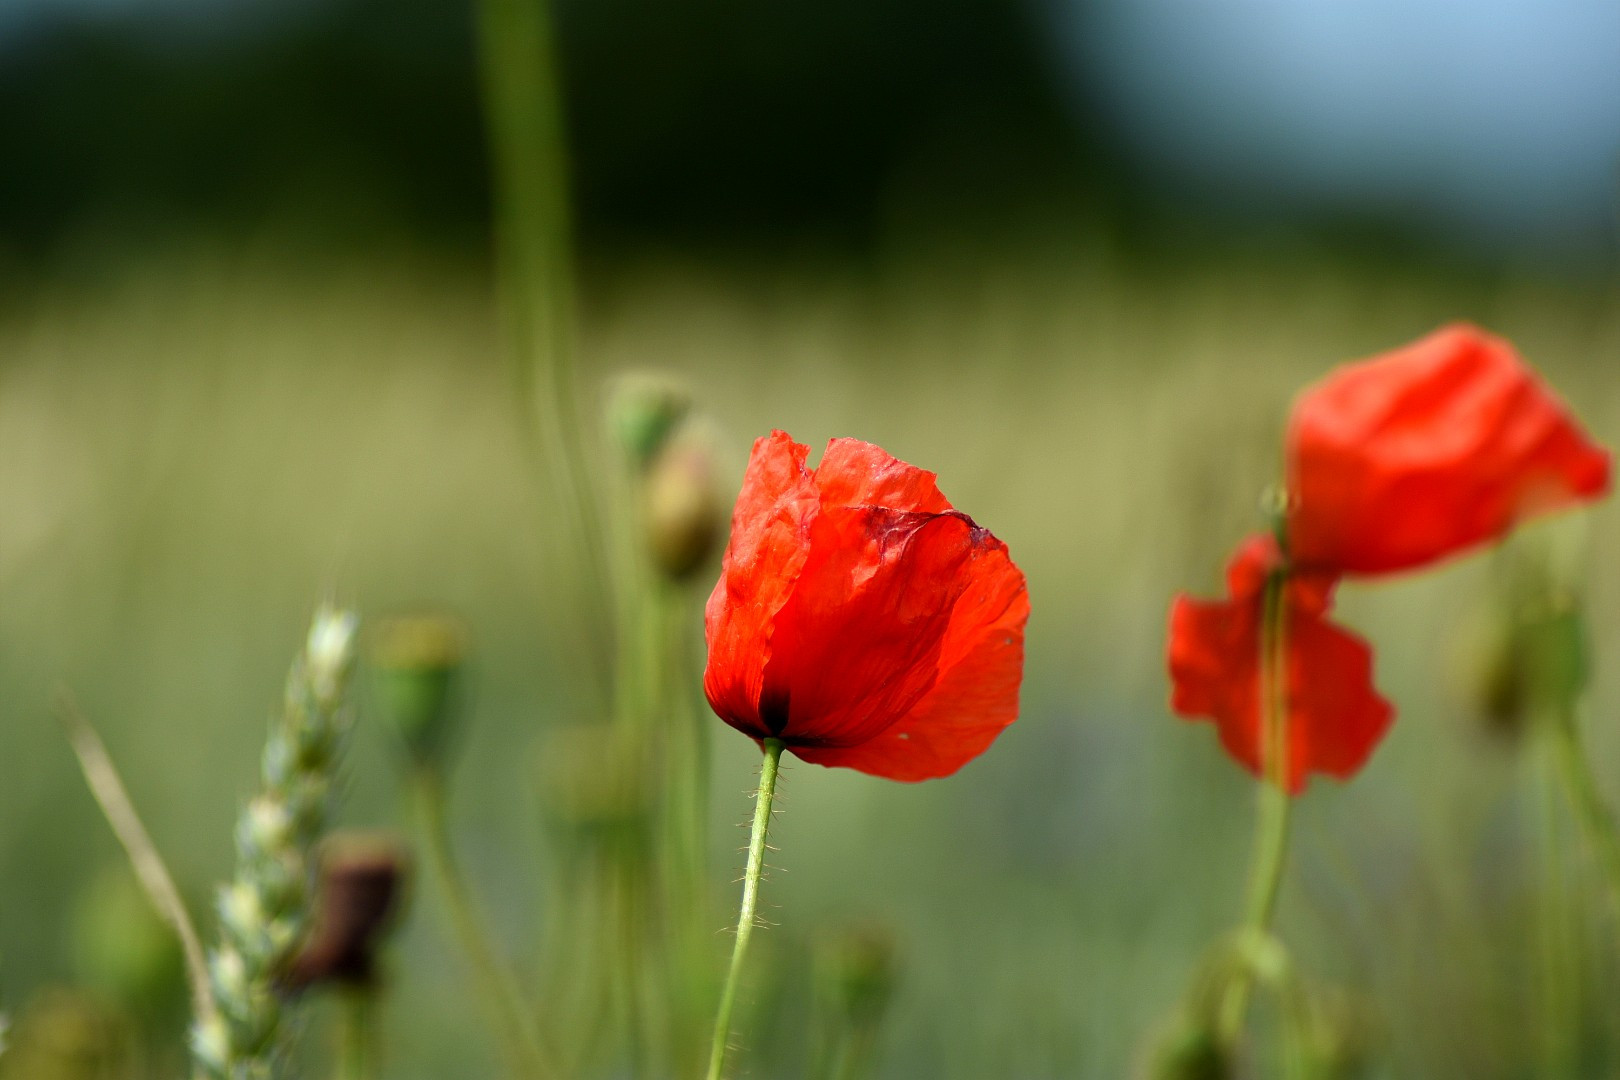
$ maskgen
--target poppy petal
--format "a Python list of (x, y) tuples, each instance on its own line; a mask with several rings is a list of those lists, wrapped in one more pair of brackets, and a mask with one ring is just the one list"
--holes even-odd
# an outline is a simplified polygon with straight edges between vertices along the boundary
[(765, 671), (760, 710), (768, 726), (789, 743), (847, 747), (871, 738), (904, 716), (937, 681), (942, 647), (955, 604), (972, 583), (972, 564), (994, 539), (961, 514), (917, 514), (878, 508), (824, 506), (811, 527), (811, 550), (793, 592), (776, 617), (773, 652)]
[(1372, 677), (1372, 651), (1365, 640), (1324, 618), (1301, 615), (1289, 626), (1291, 782), (1301, 788), (1307, 772), (1321, 772), (1344, 781), (1358, 772), (1387, 731), (1393, 719), (1393, 708), (1375, 689)]
[(824, 506), (877, 506), (896, 510), (933, 514), (949, 512), (952, 506), (938, 490), (936, 474), (901, 461), (873, 444), (850, 438), (830, 439), (814, 477)]
[(705, 617), (708, 659), (705, 675), (705, 694), (718, 715), (743, 731), (758, 735), (770, 734), (760, 724), (758, 709), (764, 669), (771, 655), (772, 621), (791, 595), (808, 555), (809, 532), (820, 507), (811, 473), (804, 467), (809, 447), (796, 443), (782, 431), (756, 440), (733, 515), (731, 538), (724, 556), (721, 576), (707, 603)]
[[(1288, 667), (1288, 764), (1285, 781), (1291, 795), (1303, 790), (1309, 773), (1320, 772), (1345, 780), (1359, 770), (1391, 724), (1393, 712), (1372, 683), (1372, 653), (1364, 640), (1326, 619), (1326, 607), (1315, 605), (1321, 586), (1296, 589), (1290, 585), (1285, 622)], [(1185, 718), (1214, 720), (1227, 753), (1258, 777), (1265, 774), (1260, 707), (1260, 634), (1264, 602), (1263, 587), (1258, 590), (1238, 590), (1226, 601), (1202, 601), (1179, 595), (1171, 607), (1168, 656), (1172, 687), (1171, 710)], [(1234, 560), (1231, 575), (1235, 585), (1253, 579), (1242, 564), (1254, 557), (1255, 546), (1245, 543)]]
[(1509, 342), (1467, 325), (1453, 325), (1398, 350), (1339, 369), (1300, 397), (1292, 416), (1288, 440), (1290, 554), (1296, 564), (1352, 573), (1388, 573), (1421, 566), (1502, 537), (1518, 520), (1603, 494), (1610, 484), (1610, 455), (1587, 438), (1555, 394), (1525, 365)]
[(802, 759), (827, 766), (842, 766), (900, 781), (917, 781), (950, 775), (981, 753), (1017, 716), (1024, 655), (1024, 629), (1030, 611), (1025, 579), (1000, 544), (979, 563), (971, 588), (957, 601), (939, 658), (940, 675), (935, 685), (903, 718), (872, 739), (851, 747), (802, 747), (795, 751)]

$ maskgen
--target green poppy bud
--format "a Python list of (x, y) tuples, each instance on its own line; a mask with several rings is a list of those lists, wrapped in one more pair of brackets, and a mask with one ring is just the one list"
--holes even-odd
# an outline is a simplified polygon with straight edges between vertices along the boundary
[(460, 621), (437, 615), (414, 615), (382, 621), (374, 628), (372, 655), (375, 693), (378, 705), (390, 720), (415, 764), (440, 768), (453, 732), (454, 691), (466, 647), (465, 631)]
[(1148, 1076), (1153, 1080), (1228, 1080), (1235, 1075), (1231, 1054), (1210, 1029), (1196, 1025), (1177, 1025), (1155, 1050)]
[(617, 380), (610, 394), (607, 409), (610, 428), (632, 462), (640, 469), (648, 467), (671, 433), (691, 408), (690, 392), (676, 379), (654, 373), (632, 373)]
[(857, 1026), (872, 1026), (880, 1021), (893, 995), (897, 978), (896, 948), (892, 935), (881, 927), (855, 924), (828, 935), (820, 942), (815, 955), (815, 966), (820, 994), (825, 1005), (845, 1023)]
[(716, 483), (714, 456), (710, 440), (699, 432), (685, 432), (670, 440), (656, 455), (646, 471), (643, 490), (643, 510), (648, 549), (656, 567), (671, 580), (683, 581), (700, 569), (710, 560), (720, 539), (725, 515), (724, 504)]
[(70, 921), (73, 966), (80, 981), (122, 1007), (143, 1012), (158, 1012), (182, 1003), (184, 987), (184, 973), (179, 943), (127, 868), (118, 865), (97, 876), (79, 896)]

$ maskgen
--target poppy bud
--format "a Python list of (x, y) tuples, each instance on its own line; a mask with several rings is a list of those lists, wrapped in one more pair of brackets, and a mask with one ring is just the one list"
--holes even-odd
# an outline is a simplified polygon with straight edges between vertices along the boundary
[(1528, 670), (1529, 686), (1537, 701), (1545, 707), (1563, 712), (1574, 709), (1589, 680), (1589, 652), (1584, 617), (1574, 597), (1561, 596), (1527, 613), (1520, 626), (1521, 647)]
[(35, 996), (19, 1016), (0, 1069), (5, 1076), (41, 1080), (90, 1080), (111, 1075), (126, 1075), (133, 1064), (126, 1051), (128, 1032), (121, 1029), (120, 1018), (86, 995), (69, 989), (48, 989)]
[(642, 470), (648, 467), (671, 433), (691, 408), (690, 392), (677, 380), (655, 373), (635, 373), (620, 377), (610, 393), (607, 409), (610, 428), (633, 463)]
[(96, 877), (78, 899), (71, 924), (74, 967), (81, 981), (124, 1007), (153, 1012), (179, 1003), (184, 990), (182, 956), (176, 939), (127, 869), (119, 865)]
[(1228, 1080), (1236, 1074), (1231, 1054), (1210, 1029), (1200, 1025), (1179, 1025), (1171, 1030), (1154, 1052), (1148, 1075), (1152, 1080)]
[(1326, 1080), (1353, 1080), (1366, 1074), (1372, 1033), (1371, 1023), (1363, 1006), (1344, 992), (1330, 991), (1312, 996), (1309, 1048), (1311, 1070), (1309, 1075)]
[(448, 617), (422, 614), (382, 621), (375, 630), (372, 653), (375, 691), (381, 708), (390, 718), (415, 764), (432, 767), (441, 764), (452, 730), (455, 682), (466, 650), (466, 633), (460, 621)]
[(377, 976), (377, 951), (394, 920), (407, 875), (407, 860), (398, 843), (386, 836), (341, 834), (329, 840), (321, 856), (312, 929), (292, 961), (282, 985), (293, 992), (322, 982), (363, 989), (374, 986)]
[(724, 518), (723, 504), (716, 485), (714, 456), (709, 438), (695, 432), (670, 439), (648, 466), (643, 489), (644, 524), (649, 551), (657, 568), (671, 580), (683, 581), (706, 564), (717, 546)]
[(581, 826), (607, 826), (631, 821), (647, 810), (650, 796), (642, 775), (636, 768), (639, 758), (627, 750), (624, 737), (605, 724), (581, 723), (546, 732), (540, 757), (541, 791), (549, 811), (562, 821)]
[(880, 1020), (893, 995), (897, 973), (895, 944), (892, 935), (882, 928), (873, 926), (851, 926), (827, 937), (816, 953), (816, 968), (823, 1002), (845, 1023), (854, 1026), (872, 1026)]
[(1466, 695), (1471, 698), (1481, 725), (1491, 735), (1511, 739), (1523, 734), (1528, 720), (1529, 700), (1522, 657), (1510, 630), (1502, 629), (1488, 635), (1480, 634), (1481, 642), (1470, 642), (1464, 670)]

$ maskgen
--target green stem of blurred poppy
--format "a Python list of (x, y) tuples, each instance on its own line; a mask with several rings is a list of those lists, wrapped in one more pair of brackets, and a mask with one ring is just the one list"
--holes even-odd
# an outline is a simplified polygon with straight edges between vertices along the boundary
[[(1242, 944), (1267, 935), (1274, 914), (1286, 857), (1291, 805), (1288, 787), (1287, 683), (1285, 597), (1288, 574), (1286, 566), (1269, 574), (1264, 590), (1259, 669), (1261, 726), (1265, 775), (1259, 784), (1254, 855), (1248, 885), (1246, 915), (1240, 931), (1246, 940)], [(1222, 1042), (1229, 1046), (1237, 1042), (1246, 1018), (1253, 975), (1246, 963), (1235, 975), (1221, 1010), (1219, 1032)]]
[(1565, 709), (1549, 719), (1550, 735), (1555, 762), (1563, 789), (1569, 800), (1590, 857), (1596, 862), (1604, 878), (1616, 926), (1620, 928), (1620, 838), (1613, 815), (1598, 789), (1593, 771), (1578, 730), (1577, 719), (1572, 710)]
[(764, 740), (764, 755), (751, 832), (741, 905), (730, 965), (718, 1008), (707, 1075), (708, 1080), (720, 1080), (730, 1034), (731, 1017), (746, 950), (755, 923), (758, 891), (783, 746), (783, 741), (771, 738)]
[[(1561, 786), (1555, 746), (1547, 745), (1536, 778), (1540, 796), (1541, 851), (1542, 873), (1535, 899), (1540, 942), (1539, 965), (1539, 999), (1536, 1003), (1535, 1026), (1540, 1057), (1538, 1076), (1573, 1076), (1577, 1059), (1580, 965), (1565, 858), (1557, 787)], [(1556, 727), (1557, 717), (1547, 717), (1546, 728)], [(1551, 743), (1556, 739), (1549, 731), (1544, 741)]]
[(593, 655), (608, 656), (611, 637), (596, 613), (608, 610), (608, 575), (599, 509), (592, 493), (573, 362), (574, 304), (569, 186), (559, 79), (548, 0), (478, 0), (479, 60), (485, 119), (493, 176), (499, 279), (509, 342), (524, 408), (554, 485), (556, 502), (574, 515), (573, 556), (585, 577), (586, 620), (600, 647)]
[(446, 817), (446, 800), (442, 777), (426, 769), (416, 777), (416, 792), (422, 842), (461, 948), (472, 963), (488, 1010), (504, 1044), (514, 1075), (539, 1080), (556, 1074), (530, 1020), (533, 1014), (524, 1000), (515, 976), (502, 962), (475, 907), (452, 847)]
[(376, 1034), (375, 1021), (375, 991), (370, 988), (359, 988), (345, 994), (341, 1004), (339, 1065), (338, 1080), (373, 1080)]

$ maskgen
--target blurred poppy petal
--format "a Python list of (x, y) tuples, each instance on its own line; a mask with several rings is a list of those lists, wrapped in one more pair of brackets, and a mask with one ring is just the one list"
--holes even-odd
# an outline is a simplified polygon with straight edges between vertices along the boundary
[[(1372, 655), (1365, 641), (1327, 620), (1324, 599), (1330, 586), (1319, 582), (1302, 587), (1290, 582), (1285, 618), (1288, 677), (1288, 762), (1285, 785), (1291, 794), (1303, 790), (1309, 773), (1320, 772), (1345, 780), (1358, 771), (1390, 725), (1393, 711), (1372, 685)], [(1241, 546), (1228, 572), (1233, 594), (1224, 601), (1201, 601), (1177, 596), (1171, 608), (1168, 653), (1174, 712), (1188, 718), (1214, 720), (1227, 753), (1257, 776), (1264, 776), (1263, 736), (1260, 709), (1260, 653), (1265, 577), (1253, 571), (1268, 556), (1266, 545), (1252, 540)]]
[(1288, 438), (1289, 554), (1298, 565), (1349, 573), (1380, 574), (1418, 567), (1502, 537), (1518, 520), (1603, 494), (1609, 486), (1610, 456), (1586, 437), (1561, 402), (1521, 360), (1509, 342), (1466, 325), (1454, 325), (1390, 353), (1341, 368), (1304, 393), (1295, 406)]
[(882, 733), (856, 746), (836, 748), (806, 747), (796, 751), (805, 760), (829, 766), (844, 766), (895, 780), (917, 781), (950, 775), (984, 751), (997, 736), (1016, 719), (1024, 653), (1024, 631), (1030, 610), (1024, 577), (999, 544), (985, 558), (989, 566), (958, 601), (939, 656), (940, 675), (934, 687), (906, 715)]

